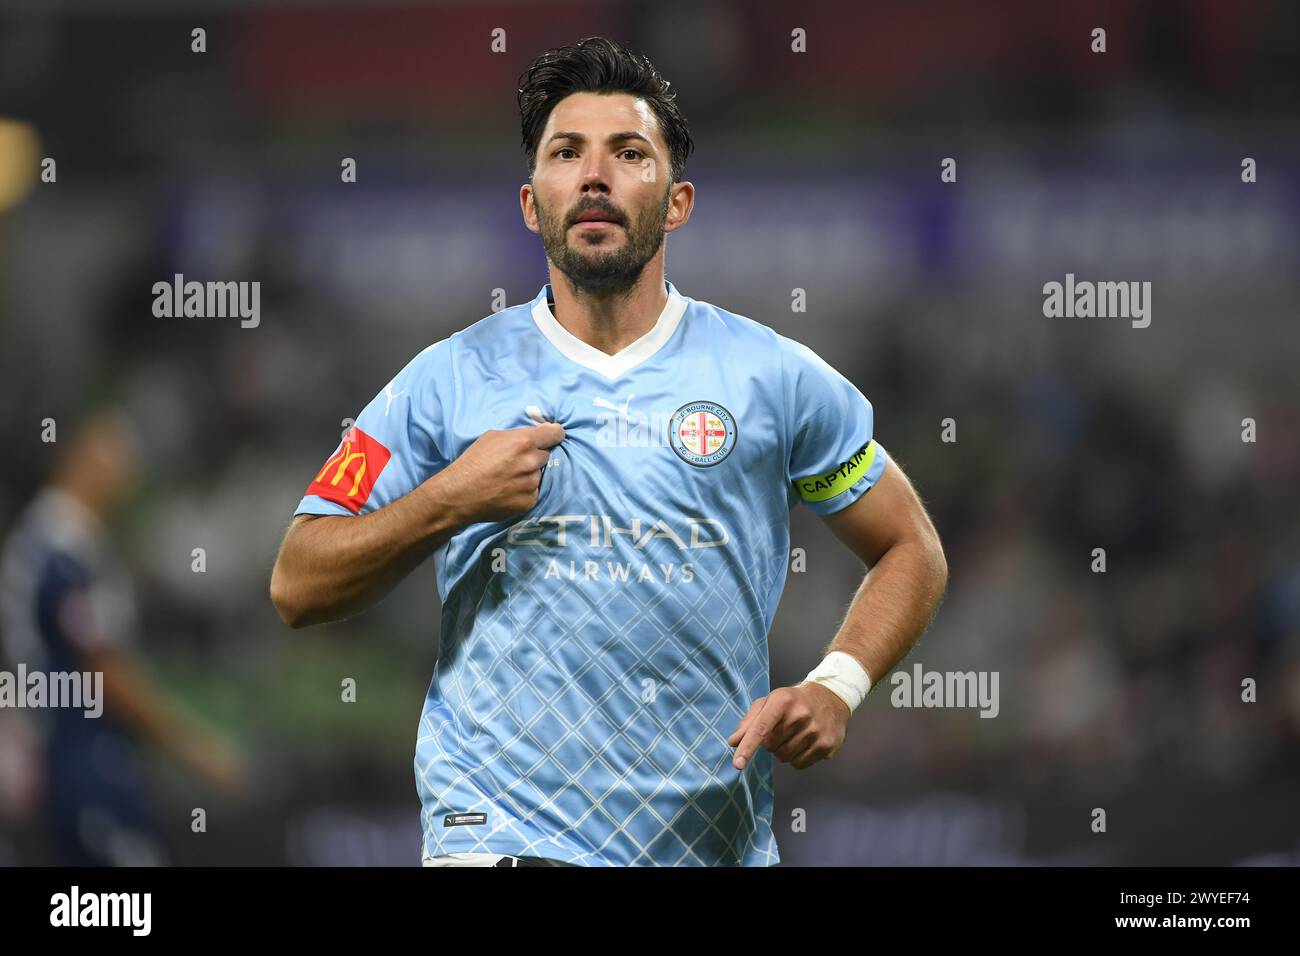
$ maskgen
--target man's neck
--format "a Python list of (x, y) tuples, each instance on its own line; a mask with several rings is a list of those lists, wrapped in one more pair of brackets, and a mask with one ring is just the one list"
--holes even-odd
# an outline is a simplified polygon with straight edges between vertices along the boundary
[(576, 337), (608, 355), (616, 354), (646, 334), (656, 323), (666, 306), (668, 298), (662, 269), (646, 268), (631, 289), (625, 292), (601, 296), (576, 288), (565, 275), (552, 267), (550, 271), (553, 297), (552, 314), (560, 325)]
[(103, 528), (103, 516), (101, 512), (101, 504), (80, 482), (61, 475), (52, 481), (47, 487), (56, 493), (66, 508), (74, 512), (82, 522), (96, 529)]

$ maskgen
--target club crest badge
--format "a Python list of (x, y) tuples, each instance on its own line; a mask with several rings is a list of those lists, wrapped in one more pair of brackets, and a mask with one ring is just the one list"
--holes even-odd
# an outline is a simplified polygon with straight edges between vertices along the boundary
[(681, 406), (673, 415), (668, 424), (668, 441), (673, 450), (682, 460), (699, 467), (708, 467), (719, 463), (729, 456), (736, 444), (738, 432), (736, 420), (726, 408), (714, 402), (699, 400)]

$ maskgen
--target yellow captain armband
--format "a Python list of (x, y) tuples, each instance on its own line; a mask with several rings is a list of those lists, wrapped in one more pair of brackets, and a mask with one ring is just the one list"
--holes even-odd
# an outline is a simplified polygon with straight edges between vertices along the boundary
[(819, 502), (827, 500), (846, 490), (867, 474), (876, 456), (877, 446), (874, 439), (868, 441), (865, 445), (833, 470), (828, 473), (794, 480), (796, 487), (801, 498), (807, 502)]

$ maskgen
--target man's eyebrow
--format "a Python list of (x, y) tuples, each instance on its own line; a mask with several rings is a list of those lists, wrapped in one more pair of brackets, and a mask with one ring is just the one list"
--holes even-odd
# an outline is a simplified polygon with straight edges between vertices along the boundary
[[(634, 139), (642, 141), (652, 148), (654, 144), (642, 134), (635, 131), (625, 131), (611, 134), (606, 140), (611, 143), (625, 141)], [(548, 139), (548, 143), (558, 139), (565, 139), (580, 142), (586, 142), (587, 138), (584, 134), (574, 131), (557, 131)]]

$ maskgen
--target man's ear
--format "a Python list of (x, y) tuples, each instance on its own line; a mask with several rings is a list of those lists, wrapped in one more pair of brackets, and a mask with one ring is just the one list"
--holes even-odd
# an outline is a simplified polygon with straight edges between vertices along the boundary
[(672, 232), (686, 224), (693, 210), (695, 191), (695, 187), (688, 180), (670, 185), (670, 201), (668, 214), (665, 226), (665, 232)]
[(520, 188), (520, 201), (522, 218), (527, 229), (535, 233), (540, 233), (540, 227), (537, 221), (536, 206), (533, 200), (533, 188), (531, 182), (523, 184)]

